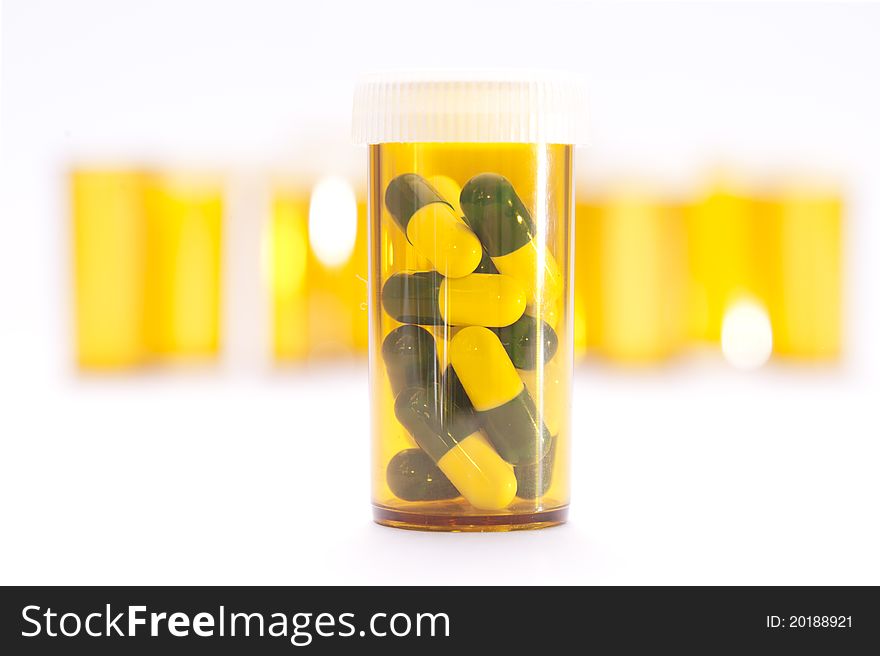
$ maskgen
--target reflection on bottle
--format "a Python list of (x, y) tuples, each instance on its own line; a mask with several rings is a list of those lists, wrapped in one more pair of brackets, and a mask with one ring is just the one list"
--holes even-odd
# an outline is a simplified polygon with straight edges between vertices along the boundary
[(766, 363), (773, 351), (773, 333), (767, 311), (761, 302), (751, 299), (743, 299), (729, 306), (722, 321), (721, 338), (721, 350), (724, 357), (734, 368), (746, 370), (757, 369)]

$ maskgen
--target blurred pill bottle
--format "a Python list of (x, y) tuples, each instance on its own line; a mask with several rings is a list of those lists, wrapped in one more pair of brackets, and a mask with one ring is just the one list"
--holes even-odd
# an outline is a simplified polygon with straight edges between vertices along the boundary
[(766, 297), (768, 273), (762, 251), (767, 242), (766, 226), (760, 219), (754, 189), (738, 177), (725, 173), (717, 173), (705, 184), (695, 200), (686, 206), (685, 223), (687, 246), (688, 280), (687, 323), (689, 336), (693, 341), (719, 343), (725, 315), (734, 306), (743, 301), (760, 301)]
[(841, 186), (835, 181), (803, 177), (771, 184), (760, 199), (760, 216), (767, 230), (768, 306), (773, 333), (773, 354), (793, 359), (826, 361), (838, 358), (842, 350), (843, 299), (843, 227), (845, 206)]
[(582, 105), (578, 83), (563, 76), (455, 75), (379, 76), (362, 83), (355, 94), (353, 129), (355, 141), (370, 145), (369, 229), (370, 379), (372, 414), (372, 496), (375, 522), (389, 526), (440, 531), (487, 531), (545, 527), (565, 522), (569, 499), (570, 395), (573, 348), (572, 291), (572, 156)]
[(271, 192), (270, 217), (267, 235), (268, 281), (272, 301), (272, 339), (274, 360), (279, 363), (302, 361), (308, 357), (307, 321), (308, 313), (306, 269), (308, 258), (308, 222), (309, 190), (307, 186), (275, 183)]
[(366, 191), (350, 179), (341, 175), (316, 176), (304, 174), (277, 176), (272, 186), (271, 216), (269, 225), (270, 283), (273, 308), (273, 353), (276, 363), (284, 363), (332, 359), (358, 356), (366, 353), (368, 336), (367, 305), (367, 214)]
[(619, 364), (653, 364), (680, 352), (686, 341), (686, 321), (685, 317), (686, 277), (684, 221), (681, 206), (647, 184), (628, 182), (615, 184), (580, 201), (577, 208), (578, 280), (579, 301), (583, 310), (583, 332), (586, 351)]
[(76, 167), (69, 173), (69, 183), (72, 235), (76, 361), (81, 369), (112, 369), (127, 368), (141, 364), (147, 356), (145, 334), (144, 289), (145, 236), (144, 199), (146, 175), (136, 169), (109, 167)]
[(209, 173), (175, 172), (150, 174), (147, 184), (146, 203), (146, 292), (147, 342), (151, 355), (164, 360), (198, 360), (215, 358), (220, 348), (220, 320), (221, 274), (224, 196), (222, 178)]
[(685, 296), (686, 292), (685, 240), (681, 207), (648, 185), (641, 183), (623, 183), (614, 185), (578, 203), (578, 266), (583, 268), (582, 282), (586, 345), (588, 352), (618, 364), (653, 364), (669, 358), (681, 350), (686, 340)]

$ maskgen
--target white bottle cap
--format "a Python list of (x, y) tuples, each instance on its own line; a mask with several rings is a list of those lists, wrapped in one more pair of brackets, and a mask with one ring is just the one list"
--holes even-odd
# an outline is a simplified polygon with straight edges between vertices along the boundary
[(577, 144), (582, 142), (585, 107), (585, 96), (580, 79), (570, 75), (556, 72), (493, 72), (405, 73), (384, 74), (371, 76), (358, 85), (354, 96), (353, 119), (353, 140), (362, 144), (398, 143), (519, 143)]

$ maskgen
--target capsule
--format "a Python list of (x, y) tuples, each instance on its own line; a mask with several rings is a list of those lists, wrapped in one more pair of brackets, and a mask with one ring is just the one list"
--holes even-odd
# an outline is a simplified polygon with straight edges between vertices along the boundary
[(487, 328), (472, 326), (460, 330), (450, 343), (449, 352), (450, 362), (475, 410), (481, 426), (495, 448), (504, 460), (516, 466), (537, 462), (546, 454), (550, 446), (550, 433), (538, 417), (534, 401), (525, 387), (497, 335)]
[(552, 437), (549, 451), (539, 462), (515, 467), (514, 471), (517, 482), (517, 489), (516, 496), (521, 499), (532, 500), (545, 495), (549, 489), (552, 482), (553, 467), (555, 460), (555, 456), (557, 437)]
[(444, 398), (450, 403), (454, 404), (461, 412), (467, 412), (473, 414), (474, 410), (473, 406), (462, 385), (461, 382), (452, 366), (447, 366), (444, 372), (442, 381)]
[(472, 273), (478, 265), (482, 256), (482, 248), (478, 238), (456, 212), (451, 203), (447, 201), (421, 176), (411, 173), (395, 177), (387, 186), (385, 196), (385, 205), (392, 217), (405, 233), (408, 240), (415, 250), (429, 260), (436, 270), (450, 278), (459, 278)]
[[(542, 257), (536, 238), (538, 231), (532, 217), (509, 181), (500, 174), (484, 173), (471, 178), (465, 185), (459, 198), (466, 222), (477, 235), (500, 273), (515, 277), (526, 286), (531, 310), (536, 313), (555, 315), (557, 302), (562, 293), (562, 278), (557, 262), (546, 247)], [(543, 273), (539, 275), (539, 267), (543, 267)]]
[(419, 448), (411, 448), (399, 452), (390, 460), (386, 472), (386, 479), (389, 487), (395, 496), (405, 501), (426, 501), (452, 499), (460, 496), (459, 492), (452, 484), (447, 477), (423, 450)]
[(427, 178), (428, 184), (435, 189), (443, 200), (451, 205), (456, 216), (461, 218), (463, 215), (460, 205), (460, 200), (461, 188), (455, 180), (445, 175), (434, 175)]
[(509, 276), (497, 274), (473, 274), (460, 278), (445, 278), (435, 271), (426, 271), (411, 273), (398, 273), (391, 276), (383, 287), (382, 302), (386, 312), (400, 322), (424, 325), (441, 325), (445, 323), (458, 326), (479, 326), (502, 327), (516, 322), (523, 314), (526, 304), (526, 293), (520, 282)]
[(515, 367), (524, 370), (531, 370), (536, 368), (539, 362), (546, 363), (554, 357), (558, 346), (558, 338), (552, 327), (544, 321), (539, 322), (532, 316), (525, 314), (518, 320), (509, 326), (498, 328), (494, 330)]
[(512, 467), (502, 460), (482, 434), (472, 413), (462, 412), (453, 404), (447, 402), (442, 396), (442, 390), (436, 386), (411, 388), (400, 393), (395, 403), (395, 413), (398, 420), (410, 433), (414, 439), (471, 505), (482, 510), (499, 510), (510, 504), (516, 492), (516, 480)]
[(433, 336), (424, 328), (414, 325), (403, 325), (391, 331), (383, 341), (382, 353), (394, 398), (403, 390), (414, 386), (432, 384), (437, 380), (438, 362), (436, 344)]

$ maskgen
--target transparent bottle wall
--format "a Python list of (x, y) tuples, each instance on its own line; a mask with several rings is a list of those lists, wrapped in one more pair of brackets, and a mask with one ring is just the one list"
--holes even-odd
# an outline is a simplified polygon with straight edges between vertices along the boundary
[(500, 530), (548, 526), (564, 521), (569, 496), (570, 400), (572, 337), (570, 305), (570, 259), (571, 147), (566, 145), (393, 143), (371, 146), (371, 309), (372, 481), (375, 520), (391, 526), (441, 530)]

